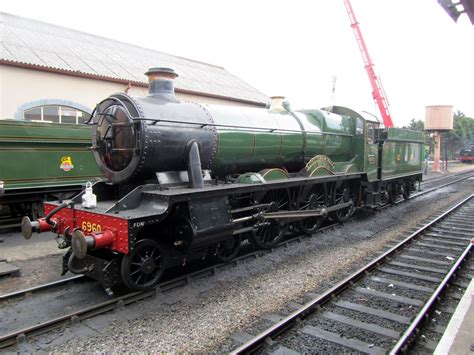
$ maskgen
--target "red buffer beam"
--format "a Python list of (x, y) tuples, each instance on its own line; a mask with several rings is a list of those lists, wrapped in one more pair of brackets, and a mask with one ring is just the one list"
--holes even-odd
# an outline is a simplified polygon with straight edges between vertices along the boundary
[(385, 127), (393, 127), (393, 124), (389, 109), (388, 102), (380, 80), (374, 70), (374, 65), (371, 59), (360, 29), (358, 21), (356, 19), (350, 0), (344, 0), (344, 4), (346, 8), (357, 43), (363, 59), (365, 68), (373, 91), (372, 92), (373, 97), (376, 102), (383, 119)]

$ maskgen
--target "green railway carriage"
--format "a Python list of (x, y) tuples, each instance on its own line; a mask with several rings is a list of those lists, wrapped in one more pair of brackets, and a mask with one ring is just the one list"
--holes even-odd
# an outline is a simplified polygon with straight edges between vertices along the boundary
[(58, 198), (58, 196), (69, 196), (80, 191), (82, 185), (89, 181), (100, 180), (102, 176), (97, 166), (90, 148), (91, 144), (91, 127), (83, 125), (48, 123), (43, 122), (8, 120), (0, 120), (0, 179), (3, 183), (3, 195), (0, 199), (0, 205), (6, 214), (41, 213), (42, 203), (46, 198)]

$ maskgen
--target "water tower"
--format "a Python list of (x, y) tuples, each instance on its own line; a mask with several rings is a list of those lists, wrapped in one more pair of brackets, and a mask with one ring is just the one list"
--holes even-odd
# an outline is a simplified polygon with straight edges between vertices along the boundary
[(441, 133), (445, 131), (453, 130), (453, 106), (449, 105), (435, 105), (433, 106), (426, 106), (425, 115), (425, 130), (430, 132), (434, 134), (435, 142), (434, 151), (434, 155), (433, 172), (440, 172), (439, 164), (441, 152), (440, 148), (441, 144)]

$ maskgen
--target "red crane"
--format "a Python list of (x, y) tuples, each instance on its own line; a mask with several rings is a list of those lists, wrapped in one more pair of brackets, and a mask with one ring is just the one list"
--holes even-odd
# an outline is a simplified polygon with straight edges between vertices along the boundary
[(353, 31), (363, 59), (365, 68), (369, 78), (372, 88), (372, 93), (373, 97), (376, 102), (382, 116), (385, 127), (393, 127), (392, 119), (390, 114), (387, 100), (379, 77), (375, 74), (374, 65), (371, 59), (360, 29), (359, 23), (356, 19), (350, 0), (344, 0), (344, 4), (348, 13)]

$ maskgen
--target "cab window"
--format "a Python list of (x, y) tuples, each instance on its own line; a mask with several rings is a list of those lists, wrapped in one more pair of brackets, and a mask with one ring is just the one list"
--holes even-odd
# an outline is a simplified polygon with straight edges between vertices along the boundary
[(358, 117), (356, 120), (356, 134), (358, 135), (362, 135), (364, 132), (364, 128), (363, 130), (364, 124), (364, 123), (363, 119)]
[(367, 122), (367, 143), (369, 144), (373, 144), (375, 140), (375, 127), (374, 123)]

